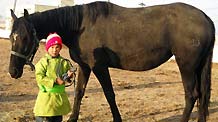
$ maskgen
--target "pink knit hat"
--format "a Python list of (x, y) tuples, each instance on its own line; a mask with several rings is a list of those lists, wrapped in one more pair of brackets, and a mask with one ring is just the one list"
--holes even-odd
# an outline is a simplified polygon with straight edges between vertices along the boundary
[(59, 44), (62, 49), (62, 40), (60, 36), (56, 33), (53, 33), (49, 34), (49, 35), (46, 40), (46, 50), (47, 52), (49, 48), (54, 45)]

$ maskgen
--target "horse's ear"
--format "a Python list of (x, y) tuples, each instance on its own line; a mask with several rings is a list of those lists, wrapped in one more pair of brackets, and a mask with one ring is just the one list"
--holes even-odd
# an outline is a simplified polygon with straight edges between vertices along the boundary
[(17, 16), (15, 15), (13, 10), (11, 9), (10, 8), (11, 13), (11, 17), (14, 19), (12, 20), (16, 20), (17, 18)]
[(24, 17), (30, 16), (29, 15), (29, 14), (27, 10), (28, 9), (24, 9)]

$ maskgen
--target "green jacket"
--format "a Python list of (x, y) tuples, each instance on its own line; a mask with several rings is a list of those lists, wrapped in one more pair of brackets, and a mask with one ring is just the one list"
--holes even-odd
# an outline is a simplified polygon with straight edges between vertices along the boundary
[[(36, 101), (34, 109), (34, 112), (35, 116), (53, 116), (64, 115), (68, 114), (71, 110), (70, 104), (68, 98), (68, 97), (65, 91), (65, 85), (59, 85), (55, 83), (57, 77), (67, 72), (70, 67), (70, 65), (65, 61), (62, 62), (63, 58), (60, 56), (53, 58), (49, 55), (47, 54), (42, 58), (41, 58), (37, 64), (35, 66), (35, 70), (36, 80), (39, 87), (39, 92)], [(57, 73), (57, 69), (60, 69), (59, 74)], [(62, 61), (61, 66), (59, 66), (59, 65)]]

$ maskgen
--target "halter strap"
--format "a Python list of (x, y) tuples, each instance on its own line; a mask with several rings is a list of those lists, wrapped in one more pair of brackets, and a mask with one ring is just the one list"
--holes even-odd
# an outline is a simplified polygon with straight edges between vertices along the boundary
[(11, 51), (11, 54), (25, 59), (27, 60), (28, 59), (27, 56), (24, 55), (16, 52), (15, 51)]

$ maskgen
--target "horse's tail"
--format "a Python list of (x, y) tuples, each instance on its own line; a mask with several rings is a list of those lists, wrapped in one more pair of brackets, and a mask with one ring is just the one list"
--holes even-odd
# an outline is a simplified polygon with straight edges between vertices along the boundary
[(210, 43), (208, 47), (205, 51), (200, 67), (202, 67), (202, 69), (199, 69), (198, 74), (199, 72), (198, 77), (200, 81), (199, 88), (200, 92), (199, 101), (199, 106), (198, 106), (200, 111), (199, 111), (201, 116), (202, 114), (204, 117), (209, 115), (209, 111), (208, 109), (210, 100), (211, 90), (211, 73), (212, 63), (213, 51), (215, 40), (215, 29), (214, 25), (212, 21), (209, 17), (205, 15), (209, 22), (211, 26), (211, 36), (210, 34), (208, 40)]

